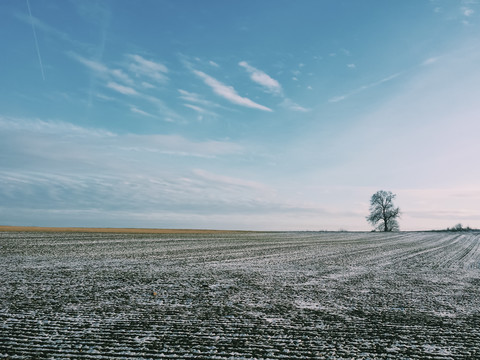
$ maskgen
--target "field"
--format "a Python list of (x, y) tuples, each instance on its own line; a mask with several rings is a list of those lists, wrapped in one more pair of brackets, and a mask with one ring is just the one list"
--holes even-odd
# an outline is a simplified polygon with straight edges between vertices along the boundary
[(480, 233), (292, 233), (214, 233), (129, 234), (58, 232), (0, 232), (0, 358), (17, 359), (42, 358), (129, 359), (351, 359), (413, 359), (480, 359)]
[(80, 227), (46, 227), (24, 226), (4, 226), (0, 225), (0, 232), (10, 232), (14, 231), (29, 232), (61, 232), (104, 233), (119, 233), (126, 234), (124, 233), (141, 234), (202, 234), (221, 233), (241, 233), (246, 231), (218, 230), (194, 229), (159, 229), (137, 228), (92, 228), (88, 227), (84, 228)]

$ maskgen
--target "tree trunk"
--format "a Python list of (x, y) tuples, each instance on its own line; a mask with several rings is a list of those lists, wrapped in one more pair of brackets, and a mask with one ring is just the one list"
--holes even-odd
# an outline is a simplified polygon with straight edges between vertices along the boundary
[(384, 206), (382, 210), (383, 219), (384, 223), (384, 232), (388, 232), (389, 231), (388, 227), (386, 212), (386, 206)]

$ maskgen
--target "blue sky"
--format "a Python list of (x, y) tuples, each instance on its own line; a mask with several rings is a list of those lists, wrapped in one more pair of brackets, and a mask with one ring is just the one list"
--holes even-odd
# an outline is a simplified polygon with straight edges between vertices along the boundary
[(402, 230), (445, 228), (459, 223), (480, 228), (480, 141), (480, 4), (473, 0), (323, 1), (212, 1), (123, 1), (3, 0), (0, 4), (0, 33), (3, 54), (0, 58), (0, 224), (10, 225), (199, 228), (270, 230), (370, 230), (366, 220), (370, 196), (379, 189), (392, 190), (403, 213), (399, 223)]

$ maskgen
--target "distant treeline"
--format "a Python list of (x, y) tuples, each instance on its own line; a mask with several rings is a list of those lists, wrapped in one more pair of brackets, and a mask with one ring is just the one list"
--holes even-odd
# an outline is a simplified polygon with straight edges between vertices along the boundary
[(468, 226), (467, 227), (463, 227), (463, 225), (459, 223), (460, 224), (458, 224), (451, 228), (448, 228), (442, 231), (458, 232), (471, 231), (480, 231), (477, 229), (473, 229)]

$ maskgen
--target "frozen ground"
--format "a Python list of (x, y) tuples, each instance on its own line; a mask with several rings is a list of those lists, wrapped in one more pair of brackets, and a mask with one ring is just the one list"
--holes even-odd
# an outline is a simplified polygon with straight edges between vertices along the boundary
[(39, 358), (131, 359), (177, 358), (186, 359), (297, 359), (379, 358), (463, 359), (480, 358), (480, 233), (273, 233), (160, 235), (47, 233), (0, 233), (0, 358), (16, 359)]

